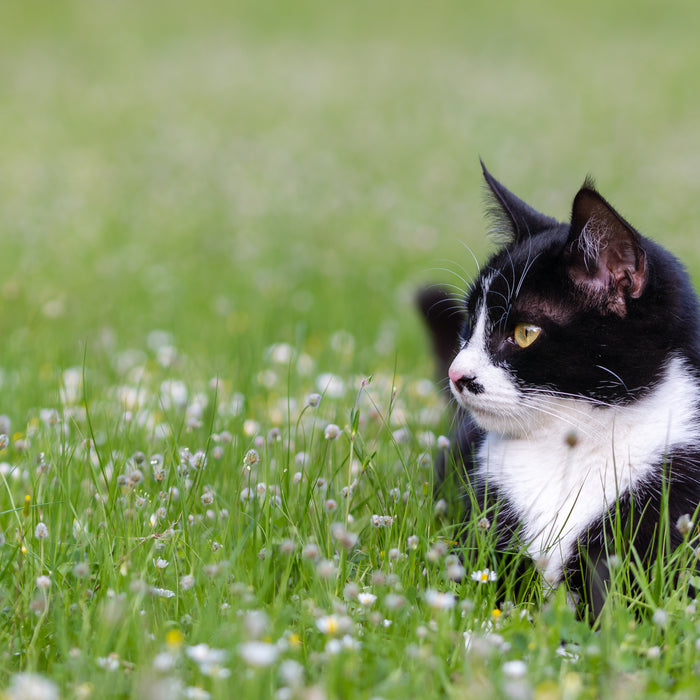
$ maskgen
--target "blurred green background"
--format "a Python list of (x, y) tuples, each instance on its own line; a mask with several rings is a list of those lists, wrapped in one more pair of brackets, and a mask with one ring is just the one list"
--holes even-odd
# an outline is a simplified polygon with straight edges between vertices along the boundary
[(0, 359), (4, 398), (0, 411), (17, 413), (45, 401), (43, 379), (51, 384), (54, 368), (75, 365), (101, 363), (105, 351), (144, 346), (150, 330), (169, 330), (177, 346), (204, 366), (240, 381), (255, 368), (264, 346), (286, 340), (322, 362), (330, 337), (341, 328), (354, 336), (353, 368), (364, 372), (396, 367), (400, 373), (430, 374), (429, 353), (412, 306), (413, 291), (428, 280), (456, 283), (476, 267), (465, 245), (481, 257), (487, 252), (479, 155), (499, 179), (539, 209), (565, 220), (573, 195), (587, 173), (594, 175), (603, 194), (638, 228), (675, 250), (696, 276), (700, 273), (700, 91), (700, 6), (695, 2), (592, 2), (574, 5), (546, 0), (527, 3), (441, 0), (431, 3), (290, 1), (286, 2), (35, 0), (3, 3), (0, 12), (1, 107), (0, 112)]

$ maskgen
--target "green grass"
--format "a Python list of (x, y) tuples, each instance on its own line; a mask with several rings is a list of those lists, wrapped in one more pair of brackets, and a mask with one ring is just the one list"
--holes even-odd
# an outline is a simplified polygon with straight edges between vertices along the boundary
[[(493, 534), (473, 525), (461, 583), (445, 575), (455, 550), (454, 498), (443, 515), (432, 494), (435, 437), (449, 432), (450, 417), (431, 383), (432, 362), (412, 301), (414, 290), (429, 279), (458, 284), (476, 268), (465, 244), (481, 258), (487, 253), (478, 156), (509, 187), (546, 213), (566, 219), (573, 195), (587, 173), (595, 175), (602, 193), (639, 228), (676, 252), (700, 280), (697, 238), (700, 131), (697, 127), (700, 10), (695, 3), (590, 3), (574, 10), (557, 3), (351, 3), (344, 7), (310, 1), (193, 3), (41, 1), (0, 7), (0, 65), (4, 104), (0, 114), (0, 410), (11, 422), (0, 482), (0, 689), (27, 670), (51, 678), (65, 698), (190, 696), (307, 698), (508, 697), (519, 698), (696, 697), (700, 636), (694, 604), (674, 581), (694, 557), (690, 543), (630, 599), (625, 582), (639, 581), (633, 560), (622, 561), (609, 606), (596, 630), (574, 618), (563, 590), (546, 598), (536, 584), (522, 597), (505, 570), (492, 585), (473, 582), (470, 573), (493, 565)], [(247, 642), (274, 644), (276, 660), (259, 669), (244, 660)], [(455, 606), (442, 611), (430, 605), (429, 590), (454, 593)], [(202, 642), (221, 652), (210, 666), (193, 658)], [(343, 430), (335, 441), (323, 437), (328, 423)], [(248, 471), (244, 459), (252, 448), (260, 458)], [(306, 406), (314, 392), (325, 393), (319, 407)], [(392, 517), (389, 526), (372, 525), (374, 515)], [(49, 528), (45, 540), (34, 536), (41, 521)], [(496, 616), (498, 588), (508, 600)], [(206, 466), (187, 456), (205, 452)], [(363, 605), (357, 593), (377, 596)], [(150, 463), (161, 454), (163, 472)]]

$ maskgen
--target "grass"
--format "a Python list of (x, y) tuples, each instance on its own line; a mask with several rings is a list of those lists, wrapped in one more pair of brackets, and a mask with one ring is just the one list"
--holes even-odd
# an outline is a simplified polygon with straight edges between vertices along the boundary
[[(186, 697), (373, 698), (492, 696), (552, 698), (698, 696), (698, 626), (694, 603), (674, 580), (694, 556), (690, 543), (630, 599), (625, 582), (638, 579), (632, 559), (621, 562), (610, 604), (596, 629), (574, 618), (563, 589), (546, 598), (536, 584), (523, 596), (505, 570), (495, 582), (472, 581), (471, 573), (493, 567), (493, 532), (468, 525), (474, 546), (462, 553), (456, 543), (456, 498), (435, 502), (431, 464), (451, 419), (431, 381), (432, 363), (411, 296), (426, 279), (462, 283), (476, 266), (463, 243), (482, 259), (486, 251), (478, 155), (505, 184), (547, 213), (566, 219), (572, 196), (588, 171), (596, 176), (602, 193), (637, 226), (676, 252), (698, 279), (698, 95), (693, 89), (700, 57), (695, 31), (700, 12), (693, 3), (590, 4), (574, 10), (546, 0), (532, 4), (358, 2), (338, 8), (310, 1), (184, 4), (39, 0), (0, 7), (0, 56), (5, 94), (0, 119), (0, 300), (0, 411), (8, 439), (0, 464), (0, 684), (11, 697), (30, 697), (18, 673), (39, 673), (65, 697)], [(324, 437), (329, 424), (340, 427), (336, 439)]]

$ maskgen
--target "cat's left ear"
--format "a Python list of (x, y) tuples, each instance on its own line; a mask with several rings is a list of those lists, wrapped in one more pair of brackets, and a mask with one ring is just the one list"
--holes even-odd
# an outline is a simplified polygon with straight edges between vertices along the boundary
[(574, 199), (570, 234), (566, 249), (570, 278), (588, 293), (589, 302), (606, 313), (614, 313), (620, 316), (626, 315), (628, 300), (641, 297), (648, 278), (646, 257), (639, 234), (623, 219), (587, 181)]

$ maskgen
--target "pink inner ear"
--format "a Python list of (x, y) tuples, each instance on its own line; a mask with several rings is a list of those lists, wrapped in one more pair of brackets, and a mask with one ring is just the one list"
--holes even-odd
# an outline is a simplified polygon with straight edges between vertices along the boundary
[(643, 292), (647, 278), (646, 256), (640, 244), (639, 236), (595, 190), (585, 187), (576, 196), (573, 207), (571, 232), (569, 242), (569, 273), (572, 280), (587, 290), (589, 303), (599, 307), (607, 313), (611, 312), (624, 316), (627, 309), (627, 298), (638, 298)]

